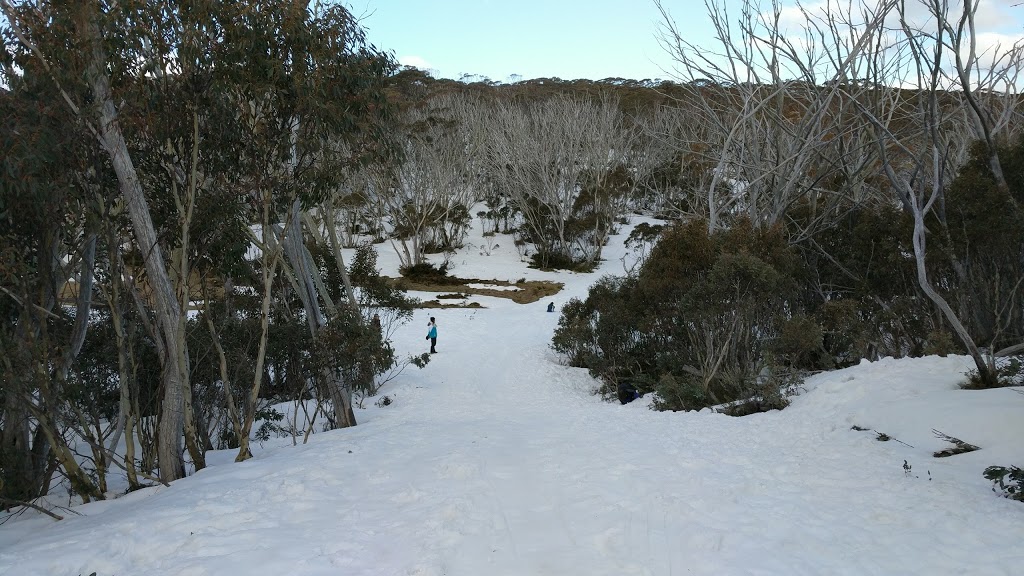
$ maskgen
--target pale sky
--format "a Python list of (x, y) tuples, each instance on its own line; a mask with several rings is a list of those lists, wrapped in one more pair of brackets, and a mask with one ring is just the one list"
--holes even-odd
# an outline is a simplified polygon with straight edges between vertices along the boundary
[[(507, 82), (513, 74), (525, 79), (545, 77), (602, 79), (612, 77), (639, 79), (672, 78), (672, 59), (658, 43), (657, 36), (662, 20), (653, 0), (349, 0), (349, 5), (367, 30), (367, 39), (379, 49), (393, 53), (400, 63), (429, 71), (433, 76), (458, 79), (464, 74), (482, 75), (494, 81)], [(978, 30), (989, 34), (981, 41), (1016, 39), (1024, 32), (1022, 0), (983, 0), (978, 10)], [(716, 46), (703, 0), (663, 0), (685, 37), (701, 46)], [(728, 6), (733, 19), (738, 15), (741, 0), (718, 0)], [(818, 10), (830, 0), (804, 0), (803, 6)], [(772, 2), (764, 0), (760, 4), (766, 9)], [(796, 1), (784, 0), (783, 5), (792, 6)], [(787, 10), (786, 16), (793, 16), (795, 11)]]
[[(392, 52), (401, 63), (432, 70), (435, 77), (458, 78), (463, 74), (478, 74), (503, 83), (514, 73), (525, 79), (544, 77), (604, 79), (610, 77), (641, 79), (670, 77), (661, 69), (672, 63), (655, 38), (661, 16), (651, 0), (351, 0), (350, 7), (357, 16), (362, 15), (368, 38), (377, 48)], [(672, 12), (685, 12), (704, 5), (699, 1), (667, 0), (677, 6)]]

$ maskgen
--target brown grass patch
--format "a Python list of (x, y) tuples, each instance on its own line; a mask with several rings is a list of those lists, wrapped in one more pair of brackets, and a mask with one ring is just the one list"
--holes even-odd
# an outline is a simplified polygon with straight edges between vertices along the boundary
[(442, 303), (437, 300), (430, 300), (426, 301), (422, 301), (418, 307), (424, 309), (433, 309), (456, 308), (486, 308), (477, 302), (471, 302), (463, 304), (456, 304)]
[[(558, 293), (563, 288), (564, 284), (558, 282), (540, 281), (530, 281), (510, 282), (499, 280), (465, 279), (453, 277), (447, 277), (443, 283), (424, 282), (402, 277), (389, 279), (396, 287), (406, 290), (443, 293), (439, 298), (450, 298), (451, 293), (456, 290), (462, 294), (468, 295), (472, 294), (506, 298), (520, 304), (526, 304), (535, 302)], [(518, 290), (506, 290), (472, 287), (468, 284), (487, 284), (497, 286), (515, 286)], [(466, 307), (465, 305), (443, 305), (437, 300), (422, 303), (420, 307)], [(432, 306), (430, 302), (437, 303)]]

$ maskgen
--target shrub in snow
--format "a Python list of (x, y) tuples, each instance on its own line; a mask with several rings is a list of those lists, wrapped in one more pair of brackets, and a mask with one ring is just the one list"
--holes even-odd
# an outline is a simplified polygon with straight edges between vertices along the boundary
[(254, 435), (255, 439), (260, 442), (266, 441), (273, 437), (280, 437), (287, 436), (288, 432), (279, 424), (284, 418), (284, 414), (271, 407), (264, 407), (257, 411), (256, 420), (261, 422)]
[(1007, 467), (997, 466), (990, 466), (984, 470), (984, 477), (992, 481), (994, 485), (992, 490), (1008, 498), (1020, 501), (1024, 501), (1024, 469), (1014, 466)]
[(405, 277), (414, 280), (430, 282), (435, 282), (447, 280), (449, 263), (445, 262), (439, 265), (427, 262), (417, 264), (401, 266), (399, 272)]
[(653, 405), (656, 410), (694, 410), (708, 405), (709, 401), (703, 387), (695, 375), (681, 375), (677, 377), (670, 374), (665, 374), (658, 380), (655, 390), (656, 394)]
[(979, 447), (954, 437), (950, 436), (935, 429), (931, 430), (935, 436), (954, 445), (955, 446), (934, 452), (933, 456), (937, 458), (952, 456), (974, 451), (981, 449)]
[(730, 228), (709, 233), (705, 222), (695, 221), (678, 225), (665, 233), (637, 274), (620, 277), (603, 277), (592, 286), (585, 301), (571, 300), (563, 309), (551, 346), (568, 357), (570, 364), (586, 367), (605, 384), (600, 391), (608, 397), (616, 397), (619, 383), (627, 382), (641, 393), (658, 391), (657, 409), (688, 410), (749, 399), (748, 410), (780, 408), (786, 404), (782, 381), (777, 376), (823, 352), (820, 332), (803, 341), (796, 337), (797, 326), (787, 344), (774, 349), (786, 322), (801, 306), (796, 288), (800, 264), (781, 227), (759, 227), (741, 219)]
[(1014, 357), (1000, 358), (991, 359), (995, 367), (996, 380), (994, 386), (986, 386), (980, 377), (977, 370), (970, 370), (967, 374), (967, 382), (962, 386), (967, 389), (980, 389), (996, 387), (1002, 387), (1019, 386), (1024, 385), (1024, 364), (1019, 356)]
[[(563, 307), (551, 345), (555, 351), (565, 356), (570, 366), (579, 367), (588, 367), (591, 362), (590, 355), (597, 353), (597, 349), (595, 339), (596, 333), (597, 311), (589, 296), (585, 302), (577, 298), (570, 299)], [(603, 278), (597, 282), (605, 282), (607, 279)]]
[(936, 329), (928, 333), (922, 354), (931, 355), (946, 356), (953, 353), (959, 353), (963, 351), (963, 347), (957, 345), (952, 334), (946, 330), (942, 329)]
[(810, 369), (831, 369), (835, 367), (834, 358), (824, 349), (824, 331), (821, 325), (812, 318), (804, 314), (796, 314), (782, 323), (778, 338), (770, 344), (770, 349), (777, 359), (790, 366), (798, 366)]

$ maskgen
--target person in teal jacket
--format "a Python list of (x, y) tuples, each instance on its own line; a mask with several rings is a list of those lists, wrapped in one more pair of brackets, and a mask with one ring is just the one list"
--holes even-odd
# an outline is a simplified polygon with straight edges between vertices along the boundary
[(430, 317), (430, 320), (428, 324), (429, 330), (427, 335), (427, 339), (431, 340), (431, 344), (430, 353), (432, 354), (436, 353), (437, 330), (435, 317)]

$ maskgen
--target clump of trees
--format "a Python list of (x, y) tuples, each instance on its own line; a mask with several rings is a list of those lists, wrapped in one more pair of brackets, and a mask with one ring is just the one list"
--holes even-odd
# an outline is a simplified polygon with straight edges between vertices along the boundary
[[(355, 19), (341, 6), (286, 3), (100, 3), (73, 5), (3, 0), (3, 49), (0, 59), (4, 178), (0, 179), (0, 295), (2, 497), (24, 502), (47, 492), (59, 472), (84, 499), (103, 498), (110, 466), (124, 467), (132, 489), (147, 481), (169, 482), (204, 464), (206, 449), (237, 446), (239, 459), (249, 458), (251, 439), (271, 400), (311, 401), (310, 422), (321, 415), (327, 426), (354, 426), (353, 395), (375, 389), (401, 363), (386, 340), (412, 305), (378, 276), (368, 252), (360, 250), (351, 268), (342, 253), (368, 240), (393, 244), (406, 271), (447, 272), (425, 256), (462, 247), (475, 206), (484, 202), (540, 266), (592, 265), (641, 179), (636, 130), (622, 111), (640, 106), (634, 97), (619, 103), (607, 85), (530, 84), (501, 91), (497, 87), (438, 82), (410, 70), (398, 71), (389, 56), (368, 45)], [(563, 150), (556, 159), (528, 154), (519, 143), (532, 134), (545, 137), (546, 150)], [(496, 117), (520, 119), (533, 130), (506, 134), (494, 129)], [(512, 175), (538, 170), (552, 177), (522, 189)], [(374, 313), (383, 324), (380, 336), (370, 326)], [(636, 95), (650, 88), (624, 83)]]
[(489, 171), (499, 189), (505, 191), (521, 217), (520, 235), (535, 246), (534, 263), (542, 267), (571, 268), (581, 265), (591, 267), (600, 257), (602, 248), (613, 228), (615, 219), (624, 212), (638, 176), (629, 170), (639, 164), (633, 161), (635, 129), (627, 125), (617, 101), (607, 96), (595, 101), (563, 96), (557, 96), (543, 101), (525, 103), (503, 102), (494, 106), (488, 144)]
[[(1006, 383), (1002, 358), (1024, 351), (1022, 272), (1024, 253), (1018, 98), (1015, 83), (1023, 52), (1017, 45), (983, 54), (977, 50), (976, 1), (961, 4), (881, 2), (873, 9), (799, 7), (805, 36), (821, 42), (802, 42), (784, 28), (784, 7), (777, 1), (764, 11), (744, 2), (736, 24), (719, 2), (707, 5), (726, 60), (686, 40), (666, 11), (662, 38), (686, 79), (677, 114), (691, 114), (697, 129), (662, 117), (652, 124), (663, 139), (675, 142), (673, 154), (661, 154), (650, 185), (668, 194), (640, 195), (645, 204), (682, 222), (665, 235), (641, 267), (623, 278), (605, 278), (584, 299), (567, 306), (552, 344), (575, 364), (587, 366), (613, 390), (622, 384), (659, 393), (660, 406), (677, 409), (776, 395), (783, 371), (826, 369), (868, 358), (960, 351), (975, 358), (974, 386), (989, 387)], [(774, 380), (771, 391), (758, 387)]]
[[(866, 359), (966, 352), (941, 312), (921, 291), (912, 243), (913, 215), (884, 203), (840, 205), (831, 222), (808, 238), (806, 231), (810, 208), (801, 202), (788, 211), (788, 224), (759, 224), (740, 214), (711, 231), (706, 220), (690, 219), (666, 228), (640, 266), (621, 277), (604, 277), (593, 286), (585, 299), (573, 299), (564, 308), (551, 345), (574, 366), (586, 367), (603, 382), (602, 393), (613, 396), (623, 386), (657, 394), (657, 408), (694, 409), (753, 398), (762, 409), (785, 406), (783, 391), (792, 385), (792, 375), (847, 366)], [(1018, 206), (1024, 198), (1024, 167), (1020, 162), (1024, 140), (999, 149), (1010, 189), (1000, 190), (979, 144), (949, 188), (950, 208), (944, 225), (932, 214), (926, 224), (949, 232), (937, 238), (926, 264), (940, 296), (958, 311), (972, 339), (986, 347), (986, 362), (995, 363), (1021, 351), (1024, 263), (1024, 215)], [(973, 387), (1012, 384), (1018, 375), (996, 370), (1010, 380), (984, 384), (976, 372), (972, 377)], [(640, 227), (634, 244), (651, 231)]]
[(21, 503), (47, 493), (57, 472), (84, 501), (104, 497), (108, 469), (123, 467), (131, 489), (147, 481), (169, 482), (185, 475), (186, 467), (203, 468), (207, 449), (224, 445), (238, 447), (238, 460), (249, 458), (253, 426), (271, 400), (315, 400), (330, 427), (355, 425), (352, 394), (374, 387), (374, 378), (396, 364), (393, 350), (369, 318), (375, 309), (395, 307), (399, 320), (411, 304), (380, 290), (370, 263), (359, 280), (375, 294), (361, 294), (344, 261), (333, 208), (342, 202), (347, 176), (372, 161), (393, 156), (397, 148), (383, 130), (391, 109), (384, 90), (395, 63), (366, 42), (355, 18), (344, 7), (285, 3), (160, 2), (63, 4), (3, 1), (0, 104), (4, 121), (0, 213), (0, 499)]
[(800, 305), (797, 279), (802, 273), (796, 251), (790, 247), (780, 227), (758, 228), (745, 219), (728, 228), (709, 233), (706, 222), (697, 219), (667, 230), (637, 274), (619, 278), (605, 277), (594, 285), (585, 301), (573, 300), (565, 307), (553, 340), (554, 350), (568, 354), (573, 365), (586, 366), (605, 383), (605, 393), (617, 393), (619, 385), (626, 384), (642, 392), (657, 391), (663, 408), (692, 409), (754, 396), (782, 365), (769, 362), (770, 348), (784, 328), (787, 313)]
[[(804, 204), (810, 211), (796, 240), (812, 243), (818, 229), (829, 226), (840, 209), (881, 204), (899, 207), (913, 222), (909, 237), (919, 291), (941, 315), (943, 326), (973, 359), (983, 386), (997, 385), (995, 358), (1008, 350), (983, 351), (970, 325), (977, 311), (958, 310), (951, 304), (949, 286), (941, 283), (931, 265), (940, 237), (952, 238), (950, 188), (969, 159), (972, 142), (979, 142), (974, 155), (987, 165), (987, 174), (1011, 205), (1015, 205), (1000, 152), (1015, 141), (1018, 122), (1016, 82), (1022, 56), (1021, 43), (981, 51), (976, 23), (978, 1), (968, 1), (957, 6), (926, 0), (918, 3), (881, 2), (874, 6), (797, 7), (803, 27), (786, 29), (784, 8), (779, 1), (764, 10), (744, 1), (735, 25), (722, 4), (708, 4), (709, 15), (728, 61), (721, 61), (680, 34), (666, 9), (662, 40), (679, 65), (680, 73), (690, 78), (688, 101), (708, 126), (718, 126), (704, 154), (716, 166), (700, 190), (703, 214), (714, 228), (716, 218), (742, 210), (758, 221), (777, 222), (796, 204)], [(1018, 292), (1000, 290), (999, 304), (989, 303), (1004, 319), (1017, 306)], [(960, 287), (968, 288), (965, 261), (946, 251)], [(1008, 339), (1013, 347), (1020, 343), (1019, 334)]]

